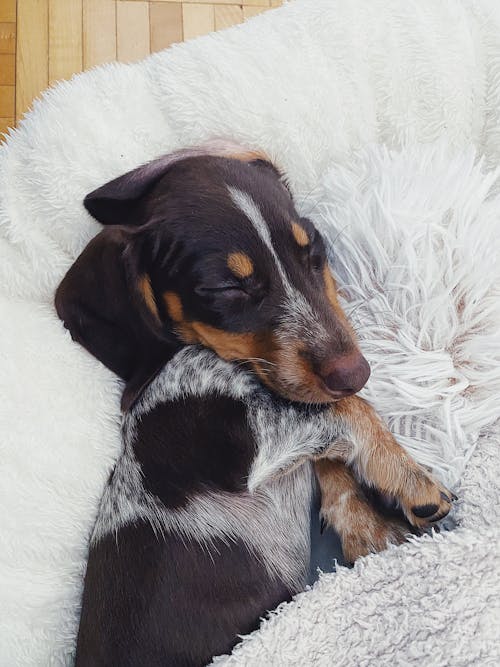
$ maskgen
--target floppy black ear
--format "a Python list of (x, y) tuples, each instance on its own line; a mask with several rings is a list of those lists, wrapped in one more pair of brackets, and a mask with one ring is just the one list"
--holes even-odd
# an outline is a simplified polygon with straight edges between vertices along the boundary
[(55, 303), (57, 312), (74, 339), (126, 382), (122, 403), (123, 409), (128, 409), (140, 393), (142, 389), (163, 366), (173, 354), (176, 346), (165, 336), (148, 275), (139, 273), (136, 259), (141, 241), (133, 231), (118, 227), (103, 230), (91, 241), (67, 273), (56, 292)]
[(175, 153), (161, 158), (145, 165), (139, 167), (103, 185), (86, 196), (84, 200), (84, 204), (89, 213), (101, 223), (113, 225), (139, 225), (144, 221), (141, 212), (141, 204), (144, 197), (167, 171), (172, 164), (177, 161)]
[(89, 213), (101, 223), (112, 225), (140, 225), (145, 221), (142, 209), (144, 198), (154, 186), (168, 171), (173, 165), (184, 159), (209, 155), (247, 161), (268, 161), (263, 153), (248, 148), (234, 142), (223, 140), (215, 140), (202, 145), (181, 150), (168, 154), (118, 177), (88, 194), (84, 200), (84, 204)]

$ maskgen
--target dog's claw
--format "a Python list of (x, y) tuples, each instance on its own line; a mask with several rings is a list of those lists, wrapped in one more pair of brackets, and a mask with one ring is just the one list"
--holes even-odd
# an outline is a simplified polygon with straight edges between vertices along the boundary
[(320, 517), (320, 534), (323, 534), (325, 529), (327, 525), (327, 523), (323, 517)]

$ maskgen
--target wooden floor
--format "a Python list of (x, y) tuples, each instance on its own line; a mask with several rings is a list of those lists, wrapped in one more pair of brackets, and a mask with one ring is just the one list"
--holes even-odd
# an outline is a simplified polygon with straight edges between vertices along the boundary
[(285, 0), (243, 0), (243, 4), (235, 4), (233, 0), (189, 0), (177, 1), (167, 0), (0, 0), (0, 134), (13, 126), (30, 106), (34, 98), (51, 83), (98, 64), (115, 60), (129, 62), (140, 59), (173, 43), (185, 40), (241, 22), (261, 12), (281, 4)]

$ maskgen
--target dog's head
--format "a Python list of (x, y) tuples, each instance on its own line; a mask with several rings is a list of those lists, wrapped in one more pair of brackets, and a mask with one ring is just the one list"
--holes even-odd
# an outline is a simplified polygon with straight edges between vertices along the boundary
[(291, 196), (276, 168), (263, 155), (225, 144), (176, 153), (139, 168), (108, 183), (86, 197), (85, 206), (95, 218), (107, 226), (88, 246), (63, 280), (55, 299), (58, 312), (75, 338), (128, 382), (124, 402), (127, 407), (143, 386), (176, 349), (185, 344), (201, 344), (215, 351), (221, 358), (247, 362), (266, 385), (285, 398), (302, 402), (328, 403), (361, 390), (369, 375), (369, 366), (359, 350), (353, 332), (339, 304), (335, 282), (327, 263), (323, 239), (310, 221), (298, 215)]

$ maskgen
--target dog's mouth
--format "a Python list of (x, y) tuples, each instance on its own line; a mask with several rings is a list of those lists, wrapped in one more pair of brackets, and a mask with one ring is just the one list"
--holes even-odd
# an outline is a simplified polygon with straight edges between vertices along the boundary
[(260, 379), (266, 386), (282, 397), (295, 402), (321, 404), (333, 403), (353, 395), (360, 391), (366, 383), (370, 375), (370, 368), (367, 361), (357, 350), (356, 353), (339, 357), (322, 367), (327, 368), (329, 372), (325, 374), (317, 371), (298, 356), (294, 363), (291, 359), (281, 359), (281, 363), (269, 362), (262, 360), (249, 360), (249, 364)]

